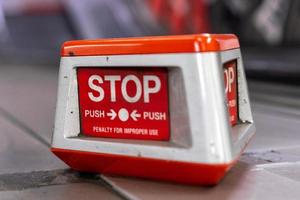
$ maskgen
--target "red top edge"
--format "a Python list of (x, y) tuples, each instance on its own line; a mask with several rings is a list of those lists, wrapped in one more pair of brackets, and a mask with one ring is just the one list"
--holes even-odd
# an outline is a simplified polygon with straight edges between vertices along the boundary
[(64, 43), (61, 52), (61, 56), (85, 56), (108, 55), (144, 54), (167, 53), (211, 52), (228, 50), (232, 49), (239, 48), (239, 43), (238, 39), (235, 35), (231, 34), (197, 34), (195, 35), (188, 35), (166, 36), (157, 36), (134, 38), (124, 38), (108, 39), (90, 40), (86, 40), (68, 41)]

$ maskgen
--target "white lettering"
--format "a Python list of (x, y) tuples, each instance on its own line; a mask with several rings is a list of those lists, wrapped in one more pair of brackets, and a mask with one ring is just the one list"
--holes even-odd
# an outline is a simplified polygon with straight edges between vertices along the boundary
[(99, 94), (99, 96), (94, 96), (93, 92), (89, 92), (88, 95), (91, 100), (95, 102), (99, 102), (103, 100), (104, 96), (104, 92), (103, 88), (102, 88), (99, 86), (94, 84), (94, 81), (97, 81), (99, 83), (103, 83), (103, 79), (99, 76), (97, 75), (93, 75), (89, 77), (88, 84), (91, 89), (97, 91)]
[[(152, 93), (156, 93), (160, 90), (161, 86), (161, 84), (160, 80), (157, 76), (151, 75), (145, 75), (143, 80), (144, 88), (144, 101), (145, 103), (149, 103), (150, 101), (150, 97), (149, 97), (150, 95), (148, 94)], [(154, 81), (155, 83), (154, 87), (150, 88), (149, 83), (150, 81)]]
[(234, 77), (235, 79), (234, 75), (234, 71), (233, 67), (231, 67), (228, 69), (229, 71), (228, 75), (229, 79), (228, 77), (229, 87), (229, 91), (230, 93), (232, 89), (232, 85), (234, 82)]
[(164, 112), (143, 112), (143, 117), (146, 121), (147, 119), (150, 120), (166, 120), (166, 113)]
[(232, 86), (234, 82), (235, 78), (235, 75), (233, 67), (229, 67), (229, 68), (224, 70), (224, 77), (225, 81), (224, 79), (225, 85), (225, 92), (227, 93), (232, 91)]
[[(91, 75), (88, 80), (88, 85), (92, 91), (88, 93), (89, 98), (94, 102), (98, 102), (102, 101), (105, 97), (105, 92), (110, 92), (110, 102), (117, 102), (117, 82), (121, 80), (121, 95), (126, 101), (130, 103), (134, 103), (140, 100), (142, 96), (142, 91), (144, 94), (143, 96), (145, 104), (150, 102), (150, 94), (154, 94), (159, 92), (161, 88), (161, 82), (158, 76), (152, 75), (145, 75), (143, 78), (143, 85), (137, 76), (133, 75), (129, 75), (125, 76), (122, 81), (120, 75), (106, 75), (102, 78), (101, 76), (97, 75)], [(136, 90), (133, 96), (130, 96), (129, 90), (133, 88), (128, 88), (128, 84), (130, 81), (134, 83)], [(101, 85), (104, 81), (108, 81), (110, 86), (110, 91), (104, 91)], [(153, 85), (150, 83), (153, 82)], [(227, 72), (223, 72), (228, 74)], [(141, 87), (144, 86), (144, 88)]]
[(103, 110), (86, 110), (84, 111), (85, 117), (98, 118), (104, 118), (105, 116), (105, 111)]
[[(134, 75), (127, 75), (123, 80), (121, 86), (121, 91), (124, 98), (127, 102), (133, 103), (137, 102), (140, 98), (142, 93), (142, 87), (141, 83), (138, 78)], [(136, 94), (132, 97), (129, 96), (127, 92), (127, 84), (129, 81), (133, 81), (135, 83), (136, 87)]]
[(116, 92), (115, 83), (116, 81), (120, 81), (121, 79), (121, 77), (117, 75), (112, 75), (108, 76), (109, 75), (105, 76), (104, 75), (104, 79), (107, 81), (110, 81), (110, 88), (111, 98), (111, 102), (116, 102)]

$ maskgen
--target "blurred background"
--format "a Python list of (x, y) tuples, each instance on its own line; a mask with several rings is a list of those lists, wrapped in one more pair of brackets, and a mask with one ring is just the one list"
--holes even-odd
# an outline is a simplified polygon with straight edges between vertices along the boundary
[(82, 1), (78, 0), (0, 0), (0, 48), (1, 60), (10, 61), (50, 63), (57, 64), (59, 59), (59, 48), (63, 41), (77, 39), (88, 39), (138, 36), (201, 33), (233, 33), (239, 36), (249, 77), (282, 80), (287, 77), (288, 82), (297, 82), (300, 72), (297, 65), (300, 40), (300, 2), (296, 0), (174, 0), (89, 0)]
[[(300, 0), (294, 0), (0, 0), (0, 158), (0, 199), (96, 199), (100, 196), (104, 199), (118, 199), (126, 194), (143, 199), (177, 199), (189, 197), (213, 199), (272, 199), (298, 199), (300, 183), (300, 60)], [(156, 35), (191, 34), (192, 33), (235, 33), (240, 40), (242, 54), (247, 77), (254, 118), (257, 129), (257, 133), (237, 164), (220, 185), (212, 189), (178, 185), (125, 178), (101, 177), (97, 179), (91, 176), (83, 178), (71, 170), (49, 151), (53, 129), (57, 91), (61, 43), (67, 40), (146, 36), (146, 35)]]

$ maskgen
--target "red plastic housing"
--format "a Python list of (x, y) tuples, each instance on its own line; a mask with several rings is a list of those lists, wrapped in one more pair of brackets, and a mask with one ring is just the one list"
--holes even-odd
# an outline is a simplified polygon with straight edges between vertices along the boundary
[(136, 38), (105, 39), (99, 40), (87, 40), (69, 41), (64, 43), (61, 52), (61, 56), (86, 56), (109, 55), (122, 55), (137, 54), (182, 53), (209, 52), (213, 52), (222, 51), (239, 48), (239, 42), (236, 36), (232, 34), (198, 34), (194, 35), (187, 35), (165, 36), (160, 36)]
[(111, 175), (118, 175), (139, 177), (149, 179), (182, 183), (191, 184), (197, 184), (214, 185), (218, 183), (234, 163), (216, 164), (204, 164), (184, 162), (136, 157), (117, 155), (98, 153), (78, 151), (52, 148), (52, 152), (61, 159), (73, 169), (83, 172), (90, 172), (101, 173)]

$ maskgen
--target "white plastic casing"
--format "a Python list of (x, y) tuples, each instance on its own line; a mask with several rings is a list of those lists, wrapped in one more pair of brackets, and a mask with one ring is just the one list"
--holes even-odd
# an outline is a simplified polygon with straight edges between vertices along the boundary
[[(52, 147), (63, 149), (131, 156), (198, 163), (219, 164), (232, 162), (237, 158), (255, 132), (255, 128), (252, 116), (246, 81), (240, 49), (234, 49), (220, 52), (153, 54), (102, 56), (90, 56), (62, 57), (60, 67), (57, 106)], [(100, 138), (80, 136), (80, 123), (78, 98), (77, 67), (144, 67), (164, 67), (168, 69), (169, 91), (170, 133), (170, 141), (155, 141)], [(238, 104), (239, 123), (231, 128), (229, 117), (224, 87), (223, 64), (233, 60), (237, 60)]]

